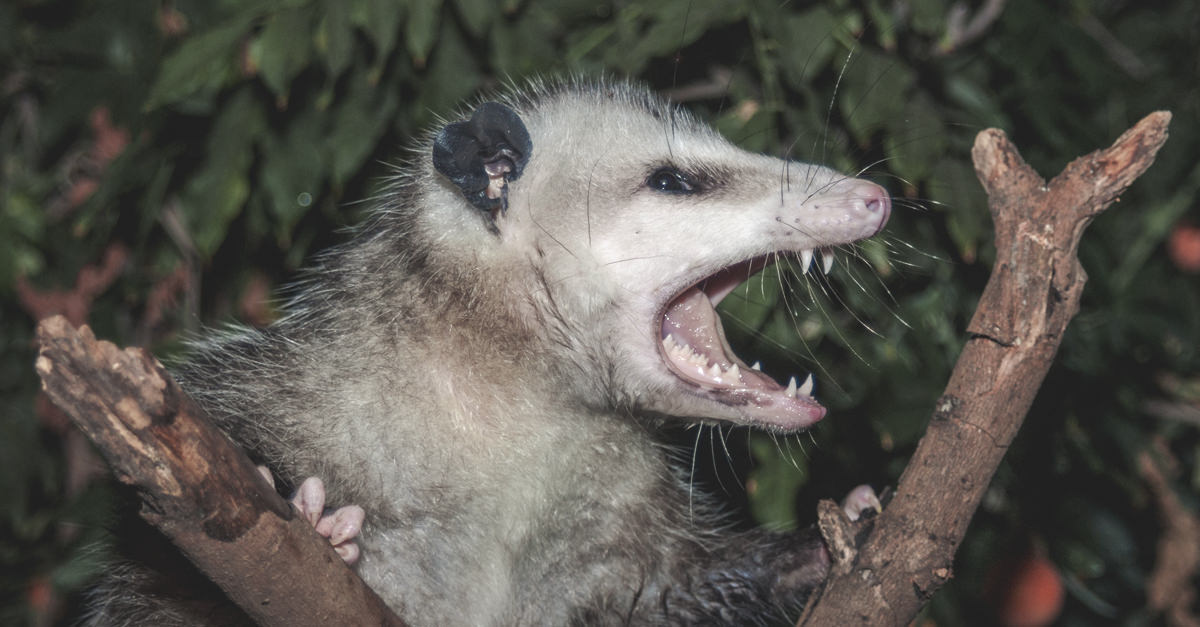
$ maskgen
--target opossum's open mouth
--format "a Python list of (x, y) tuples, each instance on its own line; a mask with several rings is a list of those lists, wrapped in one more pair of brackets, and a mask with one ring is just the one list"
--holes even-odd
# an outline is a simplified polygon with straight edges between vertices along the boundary
[[(666, 304), (661, 317), (661, 353), (670, 371), (701, 394), (721, 403), (736, 406), (752, 406), (747, 413), (753, 422), (766, 426), (791, 430), (807, 427), (824, 417), (825, 409), (812, 397), (813, 383), (810, 374), (798, 385), (795, 377), (791, 377), (786, 387), (758, 370), (757, 365), (749, 366), (731, 351), (714, 307), (738, 285), (771, 262), (772, 256), (750, 259), (724, 269), (692, 286)], [(813, 251), (802, 251), (800, 255), (801, 270), (807, 272), (813, 261)], [(834, 258), (831, 250), (821, 249), (822, 268), (827, 274)]]

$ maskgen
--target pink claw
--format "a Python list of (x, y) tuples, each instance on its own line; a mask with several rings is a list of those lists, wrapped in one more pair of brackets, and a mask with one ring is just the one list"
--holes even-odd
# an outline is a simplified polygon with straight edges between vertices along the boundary
[(856, 487), (851, 490), (842, 501), (842, 508), (852, 522), (858, 520), (863, 512), (869, 509), (873, 509), (878, 513), (882, 511), (882, 506), (874, 490), (868, 485), (863, 484)]
[[(318, 477), (309, 477), (301, 483), (291, 501), (297, 512), (313, 526), (317, 533), (329, 540), (335, 551), (348, 566), (354, 564), (360, 556), (360, 550), (354, 540), (361, 531), (365, 516), (364, 510), (356, 505), (342, 507), (325, 514), (326, 493), (323, 483)], [(274, 479), (267, 467), (261, 465), (256, 467), (272, 487), (276, 486)]]
[(309, 477), (302, 482), (292, 499), (292, 503), (303, 517), (316, 527), (322, 517), (325, 505), (325, 492), (323, 483), (318, 477)]

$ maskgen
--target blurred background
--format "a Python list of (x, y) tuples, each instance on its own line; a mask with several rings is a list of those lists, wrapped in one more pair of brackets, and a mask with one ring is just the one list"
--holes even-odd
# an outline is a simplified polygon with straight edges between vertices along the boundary
[(103, 338), (176, 357), (187, 334), (230, 321), (263, 326), (279, 315), (272, 296), (317, 250), (344, 240), (416, 132), (482, 91), (534, 75), (603, 74), (638, 79), (697, 113), (745, 148), (832, 166), (885, 184), (897, 200), (890, 226), (880, 237), (841, 254), (829, 281), (782, 280), (771, 271), (721, 304), (736, 351), (782, 377), (812, 371), (830, 415), (808, 435), (775, 440), (738, 431), (685, 431), (679, 441), (700, 451), (694, 480), (722, 494), (747, 523), (787, 528), (812, 522), (815, 502), (865, 482), (881, 489), (899, 476), (948, 377), (993, 258), (989, 216), (968, 155), (974, 135), (988, 126), (1004, 129), (1039, 173), (1053, 177), (1073, 158), (1105, 146), (1151, 110), (1173, 110), (1171, 137), (1152, 168), (1086, 233), (1079, 255), (1090, 277), (1082, 305), (1029, 417), (995, 479), (956, 558), (954, 580), (934, 597), (919, 625), (1196, 625), (1200, 534), (1200, 164), (1200, 9), (1194, 1), (890, 0), (767, 1), (685, 0), (287, 0), (145, 1), (11, 0), (0, 4), (0, 584), (0, 624), (64, 624), (79, 616), (80, 592), (103, 565), (115, 488), (86, 442), (38, 392), (32, 336), (37, 318), (60, 312)]

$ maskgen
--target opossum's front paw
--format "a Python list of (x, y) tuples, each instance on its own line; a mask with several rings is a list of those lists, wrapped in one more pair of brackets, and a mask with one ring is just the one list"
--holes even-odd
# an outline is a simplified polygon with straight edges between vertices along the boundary
[[(354, 540), (360, 532), (366, 514), (361, 507), (353, 505), (327, 510), (325, 506), (326, 493), (322, 481), (316, 477), (309, 477), (303, 481), (292, 498), (291, 503), (301, 515), (312, 524), (318, 534), (328, 539), (336, 552), (348, 566), (353, 564), (359, 559), (360, 551)], [(260, 472), (273, 487), (274, 480), (266, 466), (257, 466)]]
[(842, 501), (842, 506), (843, 510), (852, 521), (857, 521), (865, 510), (871, 509), (878, 513), (882, 511), (882, 506), (878, 497), (873, 489), (868, 485), (863, 484), (856, 487), (851, 490)]
[(327, 510), (325, 506), (325, 491), (322, 481), (316, 477), (309, 477), (302, 482), (291, 502), (314, 527), (319, 534), (329, 539), (335, 550), (347, 564), (354, 564), (359, 556), (359, 548), (352, 540), (358, 535), (365, 517), (364, 511), (360, 506), (353, 505)]

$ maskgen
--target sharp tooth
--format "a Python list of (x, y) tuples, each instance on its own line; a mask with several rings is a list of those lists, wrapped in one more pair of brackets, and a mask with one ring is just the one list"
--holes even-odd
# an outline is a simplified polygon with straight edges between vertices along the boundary
[(800, 251), (800, 260), (802, 273), (805, 274), (808, 272), (813, 260), (813, 251), (810, 249)]
[(662, 342), (665, 348), (669, 350), (678, 345), (674, 338), (673, 334), (669, 334), (663, 338)]
[(752, 369), (757, 371), (761, 371), (761, 365), (759, 361), (756, 361), (751, 367)]
[(814, 382), (811, 372), (806, 378), (802, 385), (798, 389), (799, 394), (811, 397), (813, 392)]
[(790, 378), (788, 386), (785, 393), (787, 397), (792, 398), (796, 397), (797, 390), (797, 386), (795, 377), (794, 376)]
[(708, 372), (709, 376), (719, 381), (722, 379), (722, 372), (721, 367), (715, 363), (709, 368)]
[(830, 249), (826, 249), (822, 251), (823, 273), (828, 276), (834, 262), (834, 252)]
[(727, 372), (727, 376), (732, 377), (733, 383), (740, 383), (741, 378), (740, 375), (740, 370), (737, 364), (733, 364)]

